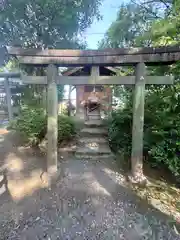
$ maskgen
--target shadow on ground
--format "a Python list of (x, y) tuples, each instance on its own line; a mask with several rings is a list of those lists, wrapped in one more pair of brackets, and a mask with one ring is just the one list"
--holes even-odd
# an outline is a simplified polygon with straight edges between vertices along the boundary
[(87, 161), (71, 159), (63, 161), (58, 166), (63, 171), (57, 182), (50, 189), (42, 182), (41, 175), (44, 170), (46, 161), (46, 157), (31, 149), (22, 147), (18, 138), (10, 133), (4, 133), (1, 142), (1, 169), (6, 177), (4, 184), (6, 187), (5, 193), (0, 196), (0, 225), (2, 226), (0, 232), (0, 239), (9, 239), (13, 240), (24, 239), (49, 239), (53, 240), (62, 239), (121, 239), (129, 240), (152, 239), (162, 239), (173, 240), (180, 239), (180, 236), (175, 232), (171, 223), (171, 218), (156, 209), (145, 201), (138, 197), (127, 187), (125, 176), (120, 172), (116, 172), (117, 167), (115, 161), (103, 162)]
[[(164, 166), (159, 166), (159, 168), (152, 168), (147, 160), (145, 160), (143, 165), (144, 169), (144, 173), (148, 180), (148, 182), (147, 186), (141, 186), (135, 185), (128, 183), (127, 187), (132, 190), (135, 194), (162, 212), (170, 216), (177, 221), (180, 222), (180, 189), (178, 184), (176, 180), (172, 175), (168, 169), (167, 168), (166, 170)], [(127, 174), (130, 170), (130, 160), (124, 158), (120, 156), (116, 159), (118, 166), (117, 168), (122, 174), (127, 176)]]
[(45, 170), (46, 164), (45, 158), (38, 150), (23, 146), (19, 135), (13, 132), (9, 132), (5, 130), (1, 130), (0, 139), (0, 152), (1, 156), (0, 161), (0, 180), (1, 178), (0, 185), (1, 183), (0, 193), (3, 194), (3, 187), (5, 188), (4, 194), (8, 193), (14, 201), (18, 201), (22, 198), (30, 194), (31, 195), (35, 190), (40, 188), (41, 183), (39, 182), (39, 178)]

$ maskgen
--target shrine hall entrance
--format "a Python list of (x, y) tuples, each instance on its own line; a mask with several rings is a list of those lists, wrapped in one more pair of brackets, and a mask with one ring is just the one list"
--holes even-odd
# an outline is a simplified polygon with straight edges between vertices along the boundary
[[(89, 84), (91, 85), (86, 84), (82, 85), (72, 85), (70, 89), (75, 89), (76, 91), (76, 116), (81, 119), (85, 118), (84, 117), (84, 109), (82, 104), (83, 102), (88, 100), (88, 98), (92, 92), (96, 92), (96, 96), (99, 98), (102, 103), (102, 106), (101, 111), (103, 115), (107, 113), (110, 113), (112, 109), (112, 100), (113, 94), (111, 85), (101, 85), (97, 83), (93, 85)], [(65, 76), (77, 77), (80, 76), (90, 76), (91, 74), (91, 69), (90, 65), (85, 67), (79, 67), (69, 68), (65, 71), (62, 72), (62, 75)], [(99, 68), (100, 76), (113, 76), (117, 75), (120, 70), (120, 68), (112, 67), (104, 67), (102, 66)]]

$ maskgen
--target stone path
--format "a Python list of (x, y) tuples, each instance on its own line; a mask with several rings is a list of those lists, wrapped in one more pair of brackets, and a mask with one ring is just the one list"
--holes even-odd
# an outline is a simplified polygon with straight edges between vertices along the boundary
[[(41, 173), (44, 169), (40, 167), (40, 162), (46, 158), (24, 154), (20, 155), (16, 148), (11, 151), (11, 157), (7, 157), (8, 153), (4, 154), (4, 159), (18, 159), (23, 163), (19, 167), (19, 178), (17, 179), (18, 170), (12, 172), (12, 167), (7, 169), (11, 172), (7, 173), (6, 193), (0, 194), (0, 239), (21, 240), (43, 239), (52, 240), (76, 240), (95, 239), (126, 240), (158, 240), (162, 239), (169, 240), (178, 240), (180, 238), (169, 225), (169, 218), (135, 196), (131, 191), (126, 188), (126, 184), (125, 177), (120, 173), (115, 171), (117, 167), (114, 161), (110, 159), (106, 161), (78, 160), (70, 159), (59, 164), (59, 169), (61, 169), (61, 176), (56, 183), (49, 189), (44, 186), (39, 184), (41, 179)], [(12, 188), (8, 188), (8, 181), (11, 181), (14, 176), (15, 183)], [(11, 143), (6, 150), (10, 151)], [(4, 160), (1, 157), (1, 165)], [(16, 187), (17, 192), (14, 193)], [(32, 163), (37, 164), (32, 166)]]
[(173, 240), (180, 239), (168, 225), (168, 218), (154, 209), (139, 200), (123, 186), (124, 178), (121, 174), (115, 172), (106, 164), (101, 162), (97, 163), (93, 163), (88, 161), (78, 161), (70, 160), (60, 164), (63, 171), (63, 177), (50, 189), (40, 190), (16, 204), (11, 203), (6, 203), (5, 212), (12, 208), (18, 215), (18, 219), (16, 223), (12, 220), (3, 223), (5, 229), (9, 229), (5, 239), (17, 240), (44, 239), (50, 239), (54, 240), (59, 239), (76, 239), (80, 240), (87, 239), (110, 239), (114, 240), (118, 239), (131, 240), (151, 239), (158, 240), (162, 239)]
[(96, 160), (101, 158), (102, 159), (112, 159), (113, 155), (109, 146), (107, 136), (108, 136), (108, 132), (99, 116), (99, 118), (95, 120), (89, 120), (85, 122), (84, 127), (81, 131), (78, 146), (75, 153), (75, 157), (79, 159), (89, 159)]

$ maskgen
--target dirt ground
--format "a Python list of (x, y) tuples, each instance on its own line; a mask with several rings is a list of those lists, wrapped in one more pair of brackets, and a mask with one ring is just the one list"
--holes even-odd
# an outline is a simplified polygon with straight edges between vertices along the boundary
[(116, 172), (117, 167), (115, 162), (109, 158), (109, 162), (87, 161), (71, 159), (59, 161), (59, 170), (61, 173), (57, 181), (49, 188), (41, 177), (46, 165), (46, 157), (29, 148), (22, 147), (17, 136), (2, 129), (0, 135), (0, 235), (0, 239), (23, 240), (31, 240), (42, 239), (55, 240), (59, 239), (66, 240), (102, 239), (123, 240), (158, 240), (162, 239), (169, 240), (175, 240), (180, 239), (180, 237), (173, 227), (171, 218), (153, 207), (145, 201), (141, 199), (126, 187), (125, 177), (120, 171)]

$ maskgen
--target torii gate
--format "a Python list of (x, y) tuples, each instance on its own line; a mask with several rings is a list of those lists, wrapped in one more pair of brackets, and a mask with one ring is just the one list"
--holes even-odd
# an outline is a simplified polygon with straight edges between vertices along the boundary
[[(57, 84), (82, 85), (88, 84), (117, 85), (135, 85), (134, 89), (133, 112), (132, 145), (131, 161), (132, 165), (132, 174), (136, 173), (136, 177), (144, 173), (142, 171), (143, 151), (143, 137), (144, 115), (145, 85), (148, 84), (173, 84), (173, 76), (146, 76), (145, 65), (170, 64), (180, 60), (180, 47), (176, 46), (171, 47), (147, 48), (114, 49), (102, 50), (49, 50), (25, 49), (10, 47), (7, 48), (10, 55), (16, 56), (21, 64), (47, 67), (47, 76), (22, 76), (23, 83), (28, 84), (47, 84), (48, 91), (47, 98), (48, 102), (47, 106), (48, 122), (47, 132), (48, 137), (47, 170), (50, 175), (54, 175), (57, 171), (57, 92)], [(99, 66), (119, 66), (121, 65), (131, 65), (135, 66), (135, 76), (99, 76)], [(68, 67), (77, 66), (91, 66), (91, 76), (58, 76), (58, 67), (64, 66)]]

